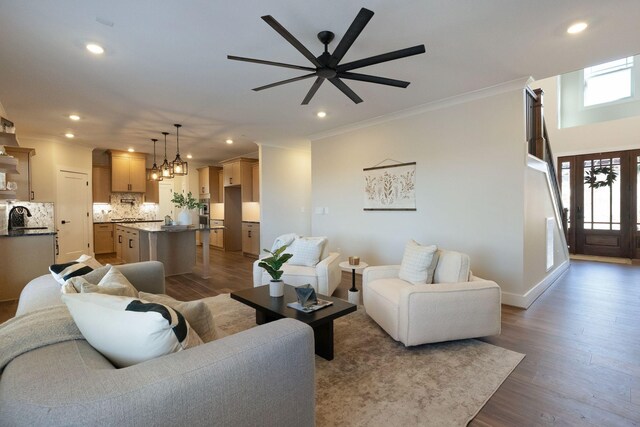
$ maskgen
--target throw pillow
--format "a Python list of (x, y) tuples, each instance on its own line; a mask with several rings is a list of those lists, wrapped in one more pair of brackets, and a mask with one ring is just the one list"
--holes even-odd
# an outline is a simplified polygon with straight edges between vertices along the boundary
[(285, 253), (290, 253), (293, 255), (287, 263), (293, 265), (308, 266), (313, 267), (319, 262), (322, 252), (327, 241), (327, 237), (297, 237), (285, 251)]
[(126, 288), (126, 291), (122, 294), (123, 296), (136, 297), (138, 296), (138, 291), (127, 279), (120, 271), (116, 266), (112, 266), (105, 276), (98, 282), (98, 286), (109, 287), (115, 287), (122, 286)]
[(215, 340), (217, 336), (213, 313), (209, 308), (202, 300), (188, 301), (179, 301), (167, 295), (161, 294), (153, 294), (140, 292), (138, 296), (143, 301), (162, 304), (170, 307), (176, 310), (182, 314), (193, 329), (205, 343)]
[(102, 278), (108, 273), (112, 266), (111, 264), (106, 264), (106, 265), (95, 269), (92, 271), (82, 276), (87, 282), (95, 284), (99, 283)]
[(298, 236), (294, 233), (289, 233), (287, 234), (281, 235), (276, 238), (272, 247), (271, 252), (274, 252), (281, 247), (286, 245), (290, 245)]
[(62, 285), (70, 278), (84, 275), (94, 270), (103, 266), (92, 257), (87, 255), (81, 255), (77, 260), (66, 263), (50, 265), (49, 270), (56, 281)]
[(419, 284), (432, 283), (433, 279), (433, 275), (437, 261), (436, 253), (437, 249), (436, 245), (423, 246), (411, 239), (406, 245), (399, 273), (399, 278), (413, 284)]
[(179, 312), (162, 304), (146, 303), (134, 298), (93, 293), (84, 294), (62, 294), (62, 300), (67, 306), (76, 324), (87, 341), (117, 367), (126, 367), (201, 344), (202, 342)]

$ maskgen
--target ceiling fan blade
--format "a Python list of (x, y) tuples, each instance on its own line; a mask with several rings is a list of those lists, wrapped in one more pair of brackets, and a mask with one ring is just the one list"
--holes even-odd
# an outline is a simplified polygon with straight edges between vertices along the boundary
[(301, 66), (290, 64), (283, 63), (264, 60), (228, 55), (227, 58), (231, 60), (235, 60), (240, 61), (255, 63), (282, 67), (308, 71), (315, 71), (315, 68)]
[(308, 105), (308, 104), (315, 94), (323, 82), (324, 82), (325, 78), (321, 77), (318, 77), (312, 86), (303, 100), (301, 104), (302, 105)]
[(337, 76), (329, 79), (330, 82), (340, 90), (347, 96), (356, 104), (361, 103), (363, 100), (354, 92), (341, 80)]
[(315, 66), (321, 68), (322, 66), (315, 56), (290, 33), (277, 21), (270, 15), (266, 15), (261, 18), (292, 45), (301, 53)]
[(312, 77), (316, 75), (316, 73), (312, 73), (310, 74), (288, 79), (270, 84), (252, 89), (254, 91), (259, 91), (277, 86), (305, 79)]
[(374, 12), (362, 7), (358, 14), (340, 41), (330, 58), (328, 67), (332, 68), (336, 66), (344, 56), (348, 50), (352, 45), (374, 14)]
[(339, 72), (336, 76), (345, 79), (355, 80), (385, 85), (397, 87), (406, 88), (410, 83), (410, 82), (387, 78), (356, 73), (346, 72)]
[(419, 54), (427, 52), (423, 44), (411, 47), (378, 55), (344, 64), (340, 65), (335, 69), (339, 72), (342, 72), (354, 69), (368, 66), (380, 63), (398, 59)]

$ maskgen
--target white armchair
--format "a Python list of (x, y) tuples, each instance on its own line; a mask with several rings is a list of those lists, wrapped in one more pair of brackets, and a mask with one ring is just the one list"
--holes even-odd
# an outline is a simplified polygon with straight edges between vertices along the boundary
[(409, 346), (453, 340), (479, 337), (499, 334), (501, 330), (501, 294), (499, 286), (494, 282), (474, 277), (469, 268), (469, 258), (466, 254), (450, 251), (439, 250), (433, 284), (412, 284), (399, 278), (400, 265), (369, 267), (363, 271), (363, 301), (367, 314), (375, 321), (395, 340)]
[[(318, 294), (330, 296), (335, 290), (341, 282), (342, 274), (338, 264), (340, 254), (335, 252), (327, 253), (325, 242), (320, 258), (320, 262), (312, 266), (306, 265), (296, 265), (290, 264), (291, 260), (283, 265), (282, 270), (284, 271), (282, 279), (285, 283), (294, 286), (300, 286), (306, 284), (310, 284)], [(269, 283), (271, 279), (269, 275), (263, 268), (259, 266), (260, 258), (253, 263), (253, 277), (254, 287), (265, 285)], [(275, 246), (277, 246), (282, 236), (276, 240)]]

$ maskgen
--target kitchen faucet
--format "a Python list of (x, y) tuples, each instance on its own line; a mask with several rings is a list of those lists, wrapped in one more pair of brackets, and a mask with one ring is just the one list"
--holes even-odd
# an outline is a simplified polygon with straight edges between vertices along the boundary
[(8, 229), (11, 230), (15, 228), (25, 228), (25, 221), (24, 214), (26, 213), (27, 217), (32, 217), (32, 215), (28, 209), (28, 208), (21, 206), (14, 206), (9, 212), (9, 220)]

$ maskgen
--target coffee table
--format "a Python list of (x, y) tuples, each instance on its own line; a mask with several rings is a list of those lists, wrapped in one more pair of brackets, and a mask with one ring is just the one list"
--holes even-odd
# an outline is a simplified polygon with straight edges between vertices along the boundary
[(316, 354), (328, 360), (332, 360), (334, 356), (333, 321), (337, 318), (357, 310), (357, 306), (338, 298), (317, 294), (318, 298), (333, 301), (332, 305), (310, 313), (305, 313), (286, 306), (288, 303), (297, 301), (295, 287), (284, 284), (284, 297), (269, 297), (269, 286), (262, 286), (240, 290), (230, 294), (231, 298), (250, 306), (256, 310), (256, 324), (262, 324), (283, 318), (292, 318), (305, 323), (313, 328)]

